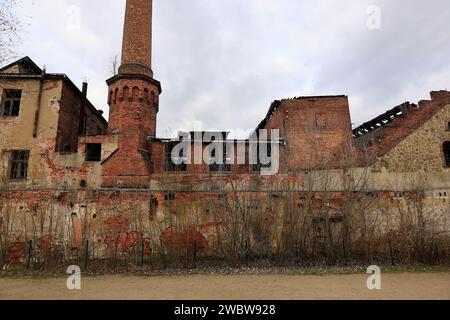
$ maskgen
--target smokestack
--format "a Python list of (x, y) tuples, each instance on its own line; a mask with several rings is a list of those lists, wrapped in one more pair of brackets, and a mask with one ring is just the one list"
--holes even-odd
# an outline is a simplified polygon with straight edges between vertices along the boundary
[(152, 0), (127, 0), (123, 35), (122, 53), (121, 60), (121, 65), (119, 69), (119, 74), (140, 74), (148, 76), (152, 78), (153, 74), (151, 67), (152, 57)]

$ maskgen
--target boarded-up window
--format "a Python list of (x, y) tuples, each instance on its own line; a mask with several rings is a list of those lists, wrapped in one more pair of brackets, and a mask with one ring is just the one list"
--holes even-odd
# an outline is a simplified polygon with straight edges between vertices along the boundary
[(86, 161), (95, 162), (101, 161), (101, 155), (102, 145), (93, 143), (94, 144), (86, 144)]
[(28, 150), (14, 150), (11, 152), (10, 171), (10, 179), (15, 180), (25, 180), (27, 177), (28, 172), (29, 152)]
[(448, 141), (443, 144), (443, 149), (445, 157), (446, 162), (446, 166), (449, 167), (450, 167), (450, 142)]
[(0, 115), (3, 116), (17, 117), (19, 115), (21, 98), (22, 91), (20, 90), (13, 90), (5, 89), (4, 91), (3, 89), (2, 102), (1, 111)]

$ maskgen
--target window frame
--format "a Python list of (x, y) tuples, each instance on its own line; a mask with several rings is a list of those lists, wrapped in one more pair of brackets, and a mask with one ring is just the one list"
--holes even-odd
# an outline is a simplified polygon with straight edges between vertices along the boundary
[[(9, 180), (14, 181), (24, 181), (28, 179), (29, 168), (30, 150), (11, 150), (10, 152), (9, 169), (8, 174)], [(22, 169), (18, 166), (22, 164)], [(20, 170), (20, 172), (17, 171)]]
[[(21, 102), (22, 98), (22, 90), (20, 89), (3, 89), (1, 102), (0, 109), (0, 116), (3, 117), (18, 117), (20, 113)], [(7, 113), (5, 112), (6, 108), (6, 103), (9, 103), (9, 112)], [(18, 104), (15, 108), (15, 103)]]

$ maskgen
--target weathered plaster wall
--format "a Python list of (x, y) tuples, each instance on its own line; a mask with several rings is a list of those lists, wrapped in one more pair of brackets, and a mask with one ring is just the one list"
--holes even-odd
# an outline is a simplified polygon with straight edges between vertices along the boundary
[[(79, 143), (78, 130), (80, 114), (81, 98), (80, 93), (63, 80), (47, 79), (43, 82), (38, 124), (36, 137), (33, 137), (35, 115), (38, 104), (40, 85), (40, 79), (33, 79), (1, 80), (1, 89), (21, 89), (22, 93), (19, 117), (0, 117), (0, 148), (1, 156), (0, 167), (1, 187), (9, 189), (27, 189), (54, 187), (59, 188), (78, 188), (82, 180), (86, 181), (86, 187), (97, 187), (101, 185), (101, 163), (85, 162), (85, 146), (81, 143), (104, 143), (102, 150), (102, 160), (108, 158), (117, 148), (117, 137), (104, 135), (93, 137), (81, 138), (80, 144), (81, 150), (76, 151)], [(23, 181), (15, 181), (9, 180), (9, 162), (11, 150), (30, 150), (30, 154), (27, 179)], [(106, 123), (101, 119), (92, 106), (87, 105), (85, 115), (87, 126), (87, 133), (94, 134), (99, 127), (101, 132), (106, 133)], [(71, 146), (69, 152), (58, 152), (58, 142), (62, 145), (67, 143)]]
[(409, 135), (396, 146), (379, 159), (373, 167), (377, 169), (384, 168), (390, 172), (441, 172), (446, 174), (450, 174), (450, 169), (446, 165), (443, 150), (443, 143), (450, 140), (450, 131), (448, 131), (448, 125), (450, 121), (450, 103), (435, 114), (419, 128)]
[(28, 174), (28, 179), (24, 182), (19, 182), (9, 181), (10, 185), (16, 186), (29, 186), (44, 185), (49, 173), (47, 172), (42, 164), (42, 157), (45, 156), (53, 157), (54, 155), (56, 133), (62, 86), (62, 81), (54, 80), (48, 80), (44, 82), (41, 103), (41, 107), (36, 139), (33, 136), (34, 120), (39, 96), (39, 80), (17, 81), (2, 81), (2, 88), (15, 89), (22, 89), (22, 96), (19, 117), (0, 117), (0, 147), (2, 154), (2, 158), (1, 175), (3, 179), (8, 175), (10, 150), (30, 150), (30, 156)]
[[(315, 217), (328, 217), (332, 220), (334, 236), (340, 240), (344, 214), (351, 219), (353, 237), (370, 236), (376, 238), (397, 231), (399, 227), (418, 226), (423, 224), (435, 234), (444, 234), (450, 230), (450, 221), (448, 213), (448, 199), (431, 197), (420, 193), (405, 193), (401, 196), (387, 192), (366, 193), (362, 192), (354, 193), (349, 200), (343, 192), (302, 192), (293, 194), (288, 192), (248, 192), (237, 195), (232, 192), (177, 192), (168, 198), (169, 192), (158, 192), (130, 190), (90, 190), (77, 191), (49, 190), (1, 193), (0, 198), (0, 224), (7, 224), (12, 231), (10, 256), (21, 262), (25, 262), (27, 240), (33, 240), (40, 249), (44, 246), (51, 250), (58, 249), (68, 255), (77, 255), (84, 250), (85, 240), (90, 240), (90, 258), (106, 258), (113, 254), (128, 256), (139, 249), (143, 240), (148, 255), (162, 246), (167, 249), (170, 238), (187, 237), (185, 245), (190, 247), (194, 238), (203, 243), (199, 254), (221, 254), (216, 249), (219, 241), (230, 241), (227, 231), (235, 223), (242, 228), (241, 214), (251, 217), (248, 223), (251, 229), (253, 248), (257, 248), (258, 244), (268, 246), (267, 241), (280, 242), (293, 223), (299, 223), (298, 218), (307, 219), (305, 235), (312, 231), (311, 220)], [(415, 208), (411, 203), (416, 204), (420, 209)]]

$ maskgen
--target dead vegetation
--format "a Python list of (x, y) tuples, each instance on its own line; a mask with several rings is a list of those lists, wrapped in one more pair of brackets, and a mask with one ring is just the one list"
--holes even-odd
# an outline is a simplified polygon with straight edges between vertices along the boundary
[[(370, 168), (358, 167), (356, 151), (350, 147), (343, 153), (341, 169), (335, 170), (325, 162), (317, 163), (313, 168), (287, 174), (268, 183), (258, 175), (253, 175), (249, 180), (229, 179), (226, 174), (209, 179), (205, 189), (200, 189), (198, 181), (181, 173), (159, 177), (160, 192), (94, 189), (37, 191), (35, 196), (32, 191), (13, 191), (5, 174), (0, 183), (0, 265), (5, 269), (48, 270), (63, 270), (69, 265), (75, 264), (88, 271), (103, 272), (141, 268), (155, 270), (174, 268), (236, 267), (253, 266), (260, 268), (275, 266), (293, 267), (386, 264), (396, 265), (411, 264), (446, 265), (450, 264), (450, 236), (446, 221), (449, 214), (448, 199), (430, 199), (421, 180), (409, 182), (412, 191), (371, 190), (370, 184)], [(1, 172), (7, 172), (8, 161), (3, 153)], [(399, 181), (397, 190), (401, 190), (406, 181)]]
[(295, 180), (304, 182), (312, 189), (300, 191), (295, 184), (272, 186), (273, 191), (242, 192), (234, 181), (230, 190), (206, 193), (165, 192), (166, 201), (160, 204), (153, 197), (146, 203), (141, 198), (126, 202), (119, 196), (123, 191), (111, 192), (108, 205), (92, 197), (89, 201), (76, 203), (77, 192), (59, 193), (49, 192), (47, 200), (39, 200), (10, 198), (12, 193), (3, 190), (0, 221), (0, 262), (4, 269), (59, 270), (73, 264), (94, 272), (104, 272), (137, 268), (149, 268), (153, 270), (172, 268), (239, 267), (245, 266), (268, 267), (274, 266), (297, 267), (315, 266), (389, 264), (394, 265), (411, 264), (448, 265), (450, 242), (448, 230), (439, 227), (438, 221), (448, 215), (447, 206), (439, 207), (425, 206), (424, 192), (412, 192), (397, 194), (357, 191), (354, 184), (347, 192), (313, 191), (312, 183), (331, 184), (328, 173), (309, 172)]
[(0, 3), (0, 65), (1, 65), (10, 59), (15, 57), (15, 51), (16, 45), (19, 40), (19, 32), (21, 27), (21, 23), (15, 10), (20, 3), (20, 1), (16, 0), (2, 0)]

